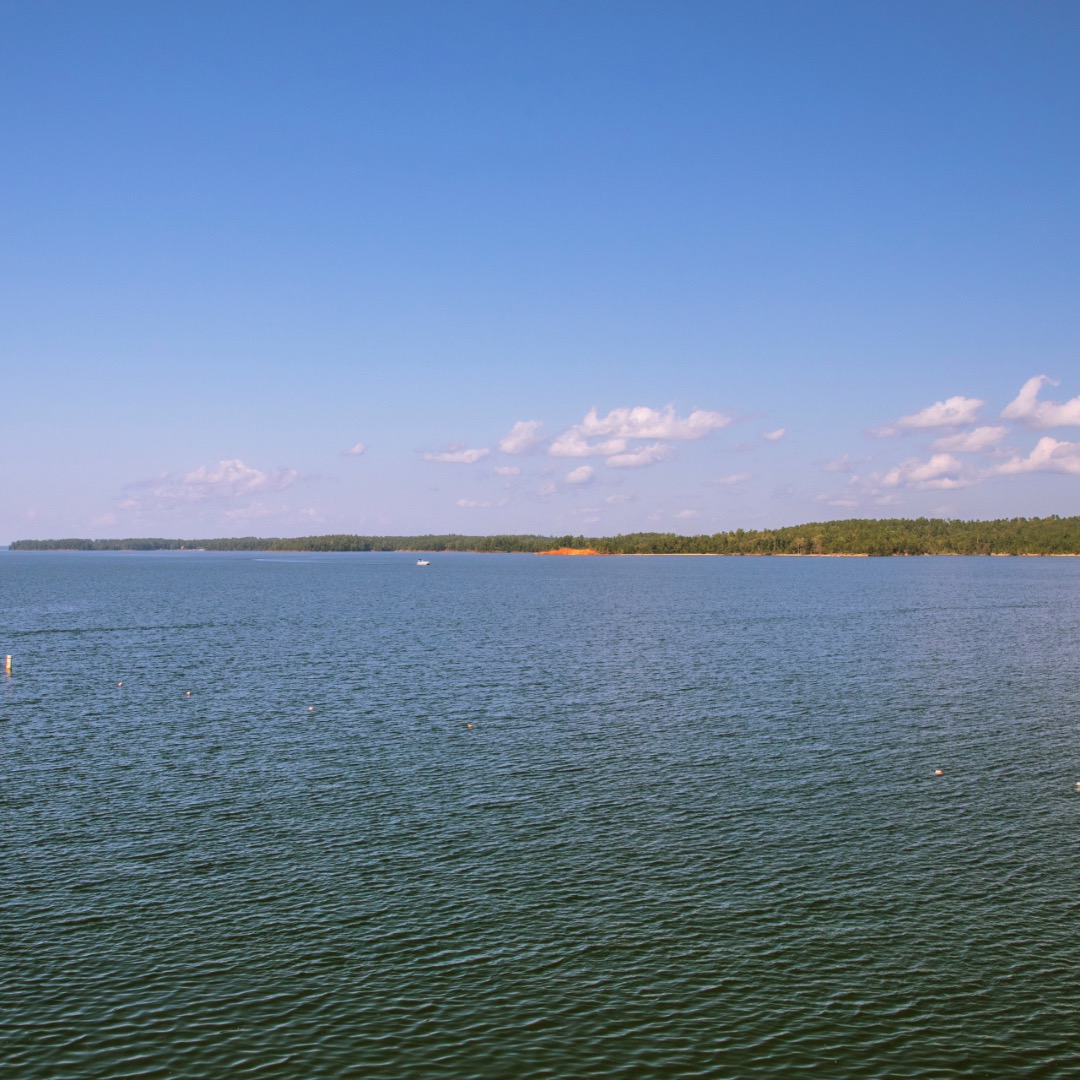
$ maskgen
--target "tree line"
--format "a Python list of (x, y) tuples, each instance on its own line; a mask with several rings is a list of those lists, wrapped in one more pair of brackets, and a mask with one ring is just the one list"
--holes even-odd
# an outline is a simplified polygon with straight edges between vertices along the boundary
[(692, 554), (772, 556), (818, 555), (912, 556), (917, 555), (1051, 555), (1080, 554), (1080, 517), (1015, 518), (979, 521), (928, 518), (906, 519), (854, 519), (809, 523), (775, 529), (729, 531), (691, 536), (672, 533), (642, 532), (606, 537), (522, 535), (471, 536), (456, 534), (436, 534), (413, 536), (366, 536), (343, 534), (289, 538), (245, 537), (183, 540), (162, 538), (21, 540), (11, 543), (10, 550), (139, 551), (164, 550), (327, 552), (452, 551), (527, 553), (563, 548), (591, 549), (601, 554)]

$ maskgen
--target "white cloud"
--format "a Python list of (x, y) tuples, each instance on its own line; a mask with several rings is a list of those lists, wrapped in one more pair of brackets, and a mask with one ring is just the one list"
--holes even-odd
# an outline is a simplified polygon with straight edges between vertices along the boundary
[(605, 465), (614, 468), (638, 468), (648, 466), (671, 457), (674, 449), (669, 444), (655, 443), (646, 445), (635, 450), (616, 454), (605, 459)]
[(699, 512), (694, 509), (684, 509), (679, 511), (674, 515), (676, 519), (686, 520), (696, 518), (699, 516)]
[(605, 502), (609, 504), (620, 504), (632, 501), (634, 497), (632, 495), (625, 493), (616, 493), (610, 495), (605, 498)]
[(616, 439), (590, 444), (579, 427), (573, 427), (554, 440), (548, 451), (550, 455), (560, 457), (577, 457), (604, 456), (622, 452), (627, 446), (626, 439)]
[(477, 449), (453, 449), (438, 453), (424, 453), (424, 460), (435, 462), (459, 464), (474, 464), (491, 452), (485, 448)]
[(538, 433), (542, 425), (541, 421), (531, 420), (516, 422), (510, 432), (505, 435), (498, 443), (498, 448), (501, 452), (509, 454), (522, 454), (534, 449), (543, 439)]
[(997, 445), (1008, 432), (1008, 428), (1003, 426), (983, 426), (970, 431), (940, 438), (933, 443), (933, 448), (937, 450), (958, 453), (978, 453), (991, 449)]
[(784, 438), (787, 429), (782, 427), (771, 431), (762, 433), (762, 438), (767, 441), (772, 442), (777, 442)]
[[(160, 500), (184, 502), (198, 502), (247, 496), (261, 492), (280, 491), (292, 485), (299, 475), (296, 469), (279, 469), (267, 472), (248, 466), (240, 459), (223, 459), (214, 467), (202, 466), (179, 477), (171, 474), (164, 474), (152, 481), (143, 482), (133, 486)], [(141, 500), (125, 500), (124, 508), (138, 508), (132, 503), (141, 504)]]
[(1048, 436), (1040, 439), (1028, 457), (1024, 458), (1017, 455), (990, 470), (992, 475), (1006, 475), (1036, 472), (1058, 472), (1076, 475), (1080, 475), (1080, 443), (1060, 441)]
[(548, 481), (542, 484), (538, 490), (538, 494), (545, 497), (555, 494), (558, 489), (556, 483)]
[(853, 498), (841, 497), (843, 498), (824, 498), (824, 501), (830, 506), (839, 508), (850, 509), (855, 508), (859, 505), (857, 500)]
[(907, 431), (940, 428), (959, 427), (977, 422), (977, 411), (986, 403), (981, 400), (957, 395), (924, 408), (913, 414), (902, 417), (893, 425), (877, 430), (873, 433), (882, 436), (891, 436)]
[(358, 456), (362, 455), (366, 452), (367, 448), (366, 444), (359, 442), (350, 448), (342, 453), (346, 456)]
[(493, 505), (490, 501), (484, 500), (474, 500), (465, 498), (457, 499), (456, 505), (460, 508), (489, 508)]
[(594, 468), (589, 465), (582, 465), (569, 473), (565, 478), (567, 483), (579, 485), (589, 483), (594, 477)]
[(833, 473), (843, 473), (852, 472), (855, 467), (848, 454), (844, 454), (841, 458), (828, 462), (825, 466), (825, 471)]
[(712, 430), (730, 424), (730, 418), (718, 412), (695, 410), (685, 417), (678, 417), (670, 404), (665, 410), (658, 410), (642, 406), (630, 408), (616, 408), (602, 418), (595, 407), (588, 412), (581, 423), (570, 428), (555, 439), (548, 451), (552, 456), (575, 457), (601, 456), (608, 459), (607, 464), (612, 465), (615, 458), (619, 459), (613, 467), (641, 464), (640, 451), (631, 450), (626, 458), (630, 440), (689, 440), (701, 438)]
[(730, 475), (708, 482), (713, 486), (735, 486), (746, 482), (751, 479), (751, 475), (746, 473), (730, 474)]
[(503, 476), (515, 476), (520, 475), (521, 469), (516, 466), (496, 466), (493, 471), (496, 475)]
[(1058, 385), (1056, 381), (1044, 375), (1038, 375), (1026, 381), (1016, 398), (1001, 411), (1002, 418), (1022, 421), (1029, 426), (1039, 428), (1080, 425), (1080, 395), (1061, 404), (1038, 400), (1038, 393), (1044, 383)]
[(900, 427), (920, 429), (957, 426), (976, 422), (978, 409), (986, 403), (980, 399), (968, 398), (959, 395), (948, 398), (943, 402), (936, 402), (914, 414), (902, 418), (897, 422)]
[(718, 412), (694, 410), (686, 418), (679, 418), (675, 413), (674, 406), (670, 405), (662, 411), (641, 406), (630, 408), (616, 408), (605, 417), (599, 417), (594, 406), (580, 424), (581, 431), (588, 437), (609, 436), (631, 439), (668, 439), (683, 440), (700, 438), (712, 430), (725, 426), (730, 423), (730, 418)]
[(949, 490), (970, 485), (974, 481), (970, 476), (966, 475), (960, 461), (951, 455), (943, 453), (933, 455), (926, 463), (911, 459), (890, 470), (880, 481), (884, 487), (905, 487), (920, 490)]

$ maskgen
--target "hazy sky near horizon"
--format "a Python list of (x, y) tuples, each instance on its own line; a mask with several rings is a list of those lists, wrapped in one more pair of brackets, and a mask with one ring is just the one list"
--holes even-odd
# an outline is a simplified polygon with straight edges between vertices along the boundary
[(1080, 5), (1070, 2), (468, 2), (0, 2), (0, 363), (1, 541), (47, 537), (294, 535), (321, 533), (721, 531), (856, 516), (998, 517), (1080, 513)]

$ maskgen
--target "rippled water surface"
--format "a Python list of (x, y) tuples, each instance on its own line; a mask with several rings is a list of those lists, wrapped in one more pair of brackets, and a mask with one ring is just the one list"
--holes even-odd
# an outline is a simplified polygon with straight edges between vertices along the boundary
[(901, 559), (545, 558), (438, 554), (422, 569), (407, 555), (0, 553), (0, 652), (13, 654), (13, 675), (0, 683), (0, 1056), (6, 1075), (31, 1078), (282, 1076), (510, 1077), (787, 1076), (1080, 1076), (1080, 559)]

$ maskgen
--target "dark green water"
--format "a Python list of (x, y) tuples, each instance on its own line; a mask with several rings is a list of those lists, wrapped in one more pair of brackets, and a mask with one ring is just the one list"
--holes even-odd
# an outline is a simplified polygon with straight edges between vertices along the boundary
[(829, 560), (436, 556), (425, 570), (406, 555), (0, 554), (0, 653), (14, 654), (14, 676), (0, 683), (0, 1066), (11, 1077), (771, 1077), (1080, 1076), (1080, 559)]

